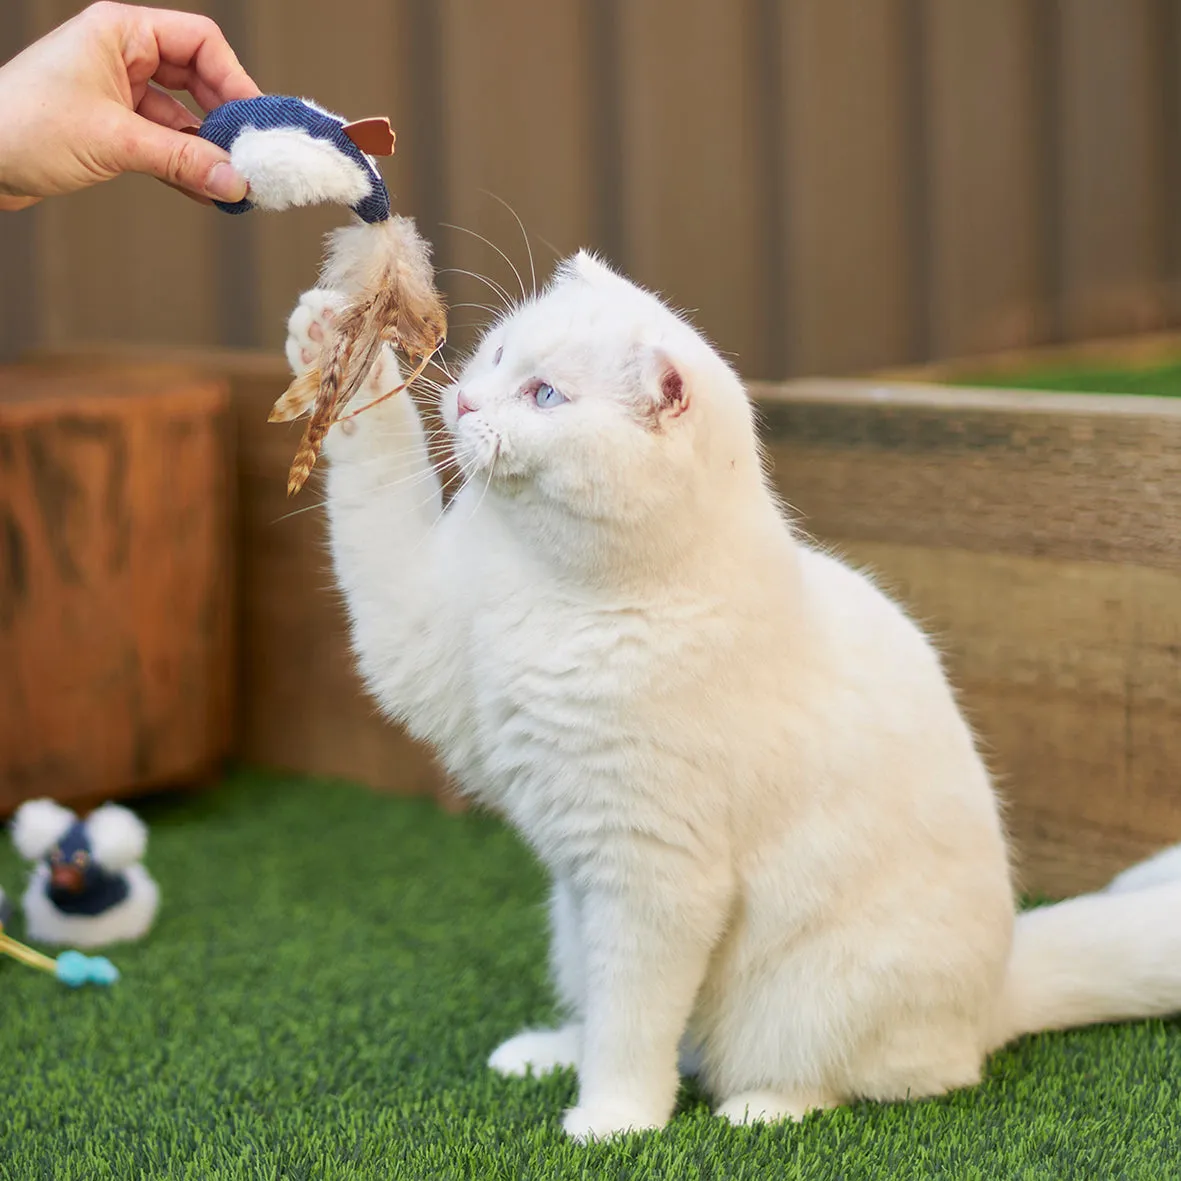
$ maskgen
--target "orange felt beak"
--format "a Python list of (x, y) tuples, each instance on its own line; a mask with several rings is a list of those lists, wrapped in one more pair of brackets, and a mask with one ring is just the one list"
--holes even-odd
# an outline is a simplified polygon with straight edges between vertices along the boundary
[(70, 864), (61, 864), (52, 867), (50, 877), (51, 884), (54, 888), (72, 893), (77, 893), (83, 888), (84, 878), (82, 871)]

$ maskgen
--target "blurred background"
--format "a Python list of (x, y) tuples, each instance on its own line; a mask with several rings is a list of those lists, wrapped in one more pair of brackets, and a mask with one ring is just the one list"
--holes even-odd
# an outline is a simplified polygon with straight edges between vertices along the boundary
[[(188, 0), (218, 20), (263, 91), (305, 95), (351, 119), (388, 114), (397, 132), (397, 155), (382, 163), (398, 210), (417, 218), (433, 243), (452, 313), (448, 343), (462, 346), (501, 298), (533, 283), (524, 223), (539, 282), (560, 256), (588, 246), (686, 310), (750, 380), (876, 373), (872, 382), (755, 385), (773, 477), (809, 533), (877, 574), (939, 640), (1005, 791), (1031, 890), (1091, 888), (1181, 828), (1181, 399), (1036, 397), (953, 388), (956, 384), (1031, 389), (1031, 372), (1059, 355), (1049, 389), (1181, 393), (1181, 0)], [(37, 351), (35, 366), (0, 366), (0, 678), (0, 811), (39, 792), (73, 800), (218, 779), (225, 759), (451, 799), (427, 752), (381, 719), (355, 675), (313, 488), (294, 506), (284, 492), (299, 434), (265, 421), (288, 378), (282, 348), (288, 311), (319, 274), (323, 234), (348, 218), (341, 207), (229, 217), (144, 178), (132, 177), (0, 219), (0, 358)], [(76, 0), (0, 0), (0, 55), (5, 58), (82, 7)], [(885, 389), (884, 369), (939, 385)]]
[[(1180, 312), (1181, 6), (1177, 0), (520, 0), (189, 0), (219, 21), (263, 90), (307, 96), (351, 118), (388, 113), (398, 134), (397, 155), (384, 165), (398, 211), (417, 217), (436, 248), (444, 286), (454, 303), (496, 304), (491, 290), (450, 267), (485, 273), (514, 290), (517, 279), (492, 249), (451, 224), (491, 238), (530, 283), (526, 248), (506, 201), (528, 229), (539, 279), (559, 255), (587, 245), (686, 309), (751, 379), (842, 372), (1174, 325)], [(101, 340), (157, 344), (254, 346), (280, 352), (286, 312), (317, 274), (322, 232), (344, 219), (338, 208), (233, 218), (188, 203), (149, 179), (132, 178), (0, 220), (0, 354)], [(0, 53), (4, 58), (81, 7), (75, 0), (3, 0)], [(481, 308), (456, 308), (457, 327), (482, 319)]]

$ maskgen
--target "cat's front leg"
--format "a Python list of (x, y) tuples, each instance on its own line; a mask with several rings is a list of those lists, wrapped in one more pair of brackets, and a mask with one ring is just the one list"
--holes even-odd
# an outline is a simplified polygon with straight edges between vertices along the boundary
[(551, 943), (550, 948), (550, 967), (561, 1005), (569, 1020), (557, 1029), (526, 1030), (505, 1041), (490, 1056), (488, 1064), (496, 1072), (506, 1076), (543, 1075), (558, 1069), (577, 1068), (581, 1052), (582, 1034), (582, 1015), (585, 1005), (585, 968), (578, 900), (569, 882), (558, 876), (552, 888), (550, 902)]
[[(455, 688), (462, 684), (463, 634), (456, 624), (453, 578), (449, 576), (439, 478), (431, 463), (422, 422), (410, 394), (403, 389), (379, 403), (333, 425), (325, 438), (325, 498), (334, 571), (347, 605), (358, 668), (370, 692), (391, 715), (408, 724), (415, 735), (448, 749), (469, 727), (466, 701)], [(314, 364), (345, 300), (332, 290), (314, 289), (303, 295), (288, 322), (287, 356), (298, 374)], [(402, 385), (402, 376), (392, 350), (386, 345), (348, 407), (357, 410)]]
[[(368, 374), (343, 411), (345, 417), (328, 431), (323, 448), (329, 462), (329, 502), (366, 504), (375, 495), (411, 529), (423, 520), (433, 521), (441, 508), (439, 482), (431, 464), (421, 420), (411, 395), (403, 390), (364, 410), (401, 385), (403, 378), (396, 356), (389, 344), (383, 344)], [(343, 294), (317, 287), (304, 293), (289, 318), (286, 354), (293, 372), (299, 376), (318, 360), (323, 343), (333, 336), (335, 320), (345, 304)]]
[(672, 1114), (679, 1082), (678, 1049), (711, 952), (722, 929), (729, 891), (724, 869), (685, 862), (675, 852), (668, 855), (677, 863), (667, 872), (654, 871), (651, 849), (635, 849), (635, 863), (612, 882), (579, 891), (586, 973), (586, 993), (578, 1104), (564, 1115), (563, 1128), (579, 1142), (664, 1126)]

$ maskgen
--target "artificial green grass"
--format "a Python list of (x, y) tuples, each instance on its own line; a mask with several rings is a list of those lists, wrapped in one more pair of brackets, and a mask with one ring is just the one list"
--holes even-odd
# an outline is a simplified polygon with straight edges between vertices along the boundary
[[(70, 991), (44, 975), (5, 961), (0, 966), (5, 995), (0, 1033), (0, 1177), (62, 1181), (254, 1178), (312, 1179), (761, 1178), (1151, 1179), (1181, 1176), (1181, 1023), (1159, 1022), (1034, 1037), (995, 1057), (983, 1086), (941, 1100), (894, 1106), (861, 1105), (809, 1117), (802, 1125), (735, 1130), (713, 1118), (699, 1094), (687, 1087), (672, 1125), (663, 1132), (583, 1149), (564, 1140), (557, 1120), (576, 1092), (570, 1073), (544, 1081), (499, 1079), (483, 1063), (500, 1039), (553, 1014), (544, 971), (543, 877), (519, 842), (491, 818), (442, 814), (430, 803), (377, 796), (357, 788), (241, 773), (210, 794), (154, 801), (139, 808), (152, 827), (148, 863), (162, 885), (163, 904), (157, 926), (143, 943), (109, 952), (125, 976), (111, 991)], [(0, 880), (15, 894), (21, 878), (8, 846), (0, 854)]]
[(962, 377), (953, 384), (967, 386), (1086, 393), (1130, 394), (1181, 397), (1181, 363), (1156, 366), (1101, 369), (1073, 368), (1046, 368), (1025, 372)]

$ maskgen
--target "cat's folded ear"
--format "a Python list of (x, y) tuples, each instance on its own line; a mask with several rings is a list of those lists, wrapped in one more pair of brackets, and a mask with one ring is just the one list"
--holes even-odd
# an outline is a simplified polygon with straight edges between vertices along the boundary
[(679, 417), (689, 409), (690, 396), (684, 370), (667, 351), (658, 346), (649, 346), (645, 360), (645, 376), (646, 386), (652, 400), (653, 414), (657, 423), (663, 423)]
[(618, 279), (619, 277), (606, 262), (592, 251), (584, 248), (579, 250), (576, 255), (568, 262), (571, 273), (590, 281), (604, 279)]

